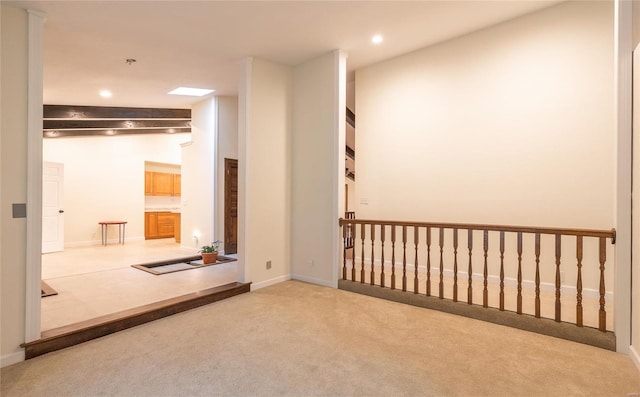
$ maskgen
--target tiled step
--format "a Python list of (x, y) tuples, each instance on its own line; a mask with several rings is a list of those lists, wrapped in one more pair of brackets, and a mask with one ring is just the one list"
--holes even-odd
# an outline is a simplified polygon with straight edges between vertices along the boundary
[(25, 358), (30, 359), (54, 351), (75, 345), (120, 331), (175, 314), (250, 291), (250, 283), (240, 283), (236, 282), (195, 292), (177, 297), (130, 309), (84, 321), (49, 330), (42, 332), (41, 339), (22, 344), (21, 347), (25, 348)]

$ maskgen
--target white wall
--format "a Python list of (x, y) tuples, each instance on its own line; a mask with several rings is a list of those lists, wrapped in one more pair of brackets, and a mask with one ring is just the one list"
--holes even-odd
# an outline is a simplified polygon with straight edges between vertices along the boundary
[[(182, 181), (181, 238), (181, 247), (199, 249), (215, 240), (214, 231), (215, 150), (217, 122), (217, 99), (212, 97), (195, 104), (192, 108), (192, 123), (191, 143), (183, 145), (182, 152)], [(193, 238), (195, 232), (200, 235), (198, 242)]]
[[(234, 96), (222, 96), (218, 98), (218, 130), (217, 153), (218, 158), (217, 163), (217, 207), (216, 238), (223, 241), (224, 239), (225, 209), (224, 205), (225, 201), (225, 158), (238, 160), (238, 98)], [(224, 251), (224, 244), (220, 245)]]
[(568, 2), (485, 30), (362, 69), (356, 73), (358, 197), (368, 199), (369, 205), (359, 205), (357, 211), (360, 218), (602, 228), (611, 228), (614, 223), (614, 153), (612, 4), (607, 2)]
[[(145, 206), (144, 185), (145, 161), (180, 164), (181, 160), (180, 142), (189, 141), (189, 134), (153, 134), (151, 135), (130, 135), (103, 137), (90, 137), (43, 139), (43, 160), (63, 163), (65, 170), (64, 188), (65, 246), (100, 244), (101, 234), (98, 222), (106, 220), (126, 220), (126, 240), (144, 240), (144, 210)], [(116, 233), (110, 233), (113, 239), (117, 238)]]
[[(258, 288), (290, 278), (289, 248), (290, 234), (290, 156), (293, 68), (258, 59), (249, 58), (244, 60), (239, 93), (239, 201), (238, 235), (239, 267), (241, 280), (253, 282), (252, 288)], [(266, 269), (266, 261), (271, 261), (272, 269)]]
[(329, 286), (335, 286), (338, 245), (338, 219), (344, 212), (344, 182), (346, 79), (346, 55), (337, 50), (295, 67), (294, 74), (293, 130), (292, 141), (291, 226), (291, 265), (293, 278)]
[(27, 195), (27, 35), (27, 13), (23, 10), (8, 6), (3, 3), (0, 7), (1, 50), (0, 111), (0, 209), (1, 227), (0, 231), (1, 305), (0, 351), (2, 366), (22, 360), (25, 355), (19, 346), (25, 339), (26, 223), (26, 218), (12, 218), (11, 204), (16, 203), (26, 203)]
[[(559, 5), (356, 71), (357, 145), (357, 184), (355, 209), (358, 219), (373, 219), (607, 229), (615, 227), (616, 170), (615, 165), (616, 133), (614, 119), (613, 2), (566, 2)], [(597, 241), (585, 240), (583, 287), (597, 296), (599, 276), (597, 258)], [(566, 272), (565, 283), (576, 285), (575, 239), (563, 239), (561, 271)], [(553, 240), (542, 238), (541, 277), (543, 283), (553, 283), (555, 275)], [(525, 281), (534, 279), (532, 239), (525, 238)], [(508, 241), (506, 278), (516, 278), (515, 242)], [(614, 249), (607, 244), (606, 291), (613, 290)], [(489, 242), (490, 274), (498, 274), (496, 238)], [(451, 248), (451, 234), (445, 235), (445, 246)], [(606, 310), (613, 311), (612, 301), (608, 300)]]
[[(640, 369), (640, 209), (640, 99), (640, 79), (634, 79), (633, 86), (634, 84), (633, 93), (635, 99), (633, 102), (633, 124), (634, 135), (633, 144), (633, 186), (632, 207), (634, 210), (632, 218), (632, 233), (633, 237), (632, 246), (632, 318), (631, 322), (632, 326), (631, 343), (632, 341), (631, 355), (638, 369)], [(640, 46), (634, 50), (634, 76), (640, 75)]]

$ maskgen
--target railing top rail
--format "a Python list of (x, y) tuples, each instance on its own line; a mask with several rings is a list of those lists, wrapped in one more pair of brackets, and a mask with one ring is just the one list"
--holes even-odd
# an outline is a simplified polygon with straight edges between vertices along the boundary
[(386, 225), (418, 227), (428, 227), (450, 229), (467, 229), (485, 231), (498, 231), (511, 232), (534, 233), (557, 235), (565, 235), (591, 237), (599, 237), (610, 238), (612, 244), (615, 244), (616, 236), (616, 231), (613, 227), (611, 230), (589, 229), (561, 228), (539, 227), (504, 225), (476, 224), (454, 223), (430, 222), (411, 222), (383, 220), (353, 219), (349, 219), (339, 218), (340, 227), (346, 224), (363, 224)]

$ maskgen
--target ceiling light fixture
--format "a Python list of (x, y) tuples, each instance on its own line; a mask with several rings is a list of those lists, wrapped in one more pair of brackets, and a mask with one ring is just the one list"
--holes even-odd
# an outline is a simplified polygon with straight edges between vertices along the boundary
[(215, 91), (216, 90), (210, 89), (195, 88), (185, 87), (179, 87), (167, 93), (173, 95), (196, 96), (200, 97), (211, 93)]
[(377, 45), (383, 42), (383, 37), (381, 35), (377, 34), (372, 37), (371, 42), (375, 45)]
[(108, 98), (113, 96), (112, 95), (111, 91), (107, 90), (101, 90), (99, 93), (100, 96), (104, 98)]

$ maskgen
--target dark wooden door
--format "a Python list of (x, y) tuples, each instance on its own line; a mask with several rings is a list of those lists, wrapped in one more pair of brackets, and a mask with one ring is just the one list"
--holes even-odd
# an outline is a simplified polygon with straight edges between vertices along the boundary
[(225, 202), (224, 243), (224, 250), (225, 254), (232, 254), (237, 253), (237, 236), (238, 196), (238, 160), (225, 158)]

